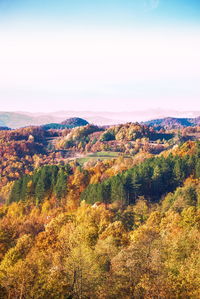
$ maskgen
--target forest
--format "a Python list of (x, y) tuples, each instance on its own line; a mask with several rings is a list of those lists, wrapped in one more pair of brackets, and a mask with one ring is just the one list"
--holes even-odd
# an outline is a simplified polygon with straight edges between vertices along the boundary
[(102, 127), (89, 124), (75, 128), (51, 127), (30, 127), (14, 130), (0, 130), (0, 298), (28, 299), (81, 298), (100, 298), (105, 299), (126, 298), (200, 298), (200, 154), (199, 127), (173, 128), (162, 128), (158, 130), (150, 126), (136, 123), (129, 123), (121, 125)]

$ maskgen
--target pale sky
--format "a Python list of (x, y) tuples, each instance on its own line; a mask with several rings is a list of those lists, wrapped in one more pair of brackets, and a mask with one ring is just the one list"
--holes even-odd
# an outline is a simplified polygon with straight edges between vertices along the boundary
[[(9, 5), (4, 1), (0, 1), (0, 111), (13, 111), (46, 112), (62, 110), (121, 111), (127, 111), (160, 107), (166, 109), (191, 110), (200, 110), (200, 22), (198, 18), (200, 14), (200, 5), (195, 1), (168, 1), (171, 5), (161, 7), (164, 1), (153, 0), (149, 1), (135, 0), (136, 6), (129, 0), (107, 1), (104, 7), (101, 2), (81, 1), (76, 0), (74, 5), (69, 1), (27, 1), (8, 0)], [(166, 16), (165, 12), (169, 13), (171, 8), (171, 15)], [(184, 10), (182, 6), (185, 2)]]

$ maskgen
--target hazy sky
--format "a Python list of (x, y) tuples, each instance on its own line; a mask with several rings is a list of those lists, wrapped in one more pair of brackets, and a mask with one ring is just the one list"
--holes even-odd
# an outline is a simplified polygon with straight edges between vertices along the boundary
[(127, 111), (160, 107), (168, 109), (189, 110), (200, 110), (200, 0), (195, 0), (65, 0), (0, 0), (0, 111), (43, 111), (74, 110)]

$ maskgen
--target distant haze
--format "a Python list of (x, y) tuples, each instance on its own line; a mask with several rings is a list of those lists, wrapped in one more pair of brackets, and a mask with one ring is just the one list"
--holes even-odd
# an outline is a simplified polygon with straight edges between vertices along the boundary
[(180, 112), (182, 111), (169, 110), (153, 109), (151, 110), (136, 111), (124, 112), (103, 112), (81, 111), (61, 111), (49, 113), (43, 113), (17, 112), (0, 112), (0, 126), (7, 126), (11, 128), (17, 128), (32, 125), (39, 125), (51, 123), (60, 123), (68, 118), (75, 117), (80, 117), (86, 120), (90, 123), (98, 125), (109, 125), (130, 122), (138, 122), (167, 117), (194, 118), (200, 116), (200, 111), (188, 111)]

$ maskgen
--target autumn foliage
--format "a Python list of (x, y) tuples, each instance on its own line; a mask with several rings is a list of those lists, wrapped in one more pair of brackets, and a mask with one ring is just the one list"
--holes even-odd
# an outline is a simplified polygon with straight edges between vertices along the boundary
[[(0, 132), (0, 294), (0, 298), (38, 299), (45, 298), (98, 298), (102, 299), (127, 298), (200, 298), (200, 146), (198, 141), (191, 140), (184, 142), (173, 132), (156, 132), (152, 129), (140, 124), (128, 124), (104, 128), (88, 125), (79, 128), (60, 130), (46, 130), (36, 127)], [(117, 147), (124, 154), (106, 159), (89, 160), (81, 164), (75, 155), (92, 151), (97, 152), (102, 145), (108, 147), (110, 152)], [(159, 151), (153, 152), (149, 147), (162, 145)], [(162, 141), (155, 138), (165, 136), (166, 140)], [(192, 133), (188, 128), (185, 135)]]

